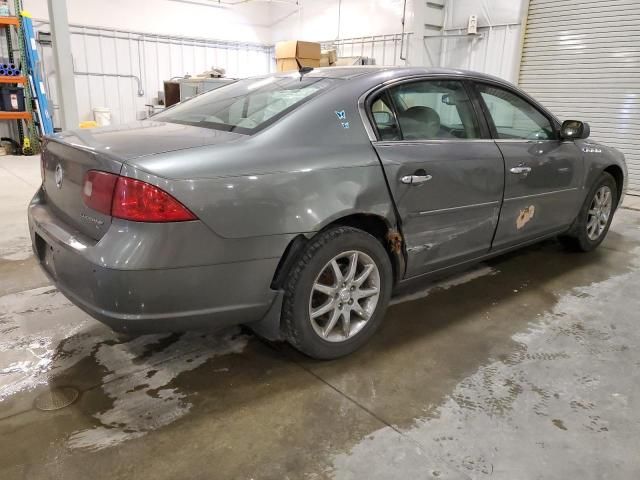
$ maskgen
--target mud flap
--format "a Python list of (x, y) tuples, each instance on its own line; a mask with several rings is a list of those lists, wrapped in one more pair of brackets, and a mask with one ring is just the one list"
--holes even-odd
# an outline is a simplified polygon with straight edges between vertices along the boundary
[(245, 325), (257, 335), (271, 341), (280, 341), (284, 339), (281, 333), (280, 326), (282, 306), (284, 294), (284, 290), (278, 290), (276, 295), (269, 309), (261, 320)]

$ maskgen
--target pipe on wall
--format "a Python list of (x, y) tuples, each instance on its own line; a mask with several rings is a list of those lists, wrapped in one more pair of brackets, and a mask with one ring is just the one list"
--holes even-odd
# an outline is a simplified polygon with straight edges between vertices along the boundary
[(142, 84), (141, 80), (138, 76), (130, 74), (101, 73), (97, 72), (89, 72), (75, 71), (74, 69), (74, 75), (94, 76), (107, 77), (131, 78), (135, 79), (138, 88), (137, 95), (140, 97), (144, 96), (144, 89), (142, 88)]
[(404, 0), (403, 10), (402, 21), (401, 19), (402, 29), (400, 51), (400, 59), (404, 61), (408, 60), (407, 59), (406, 56), (403, 57), (404, 44), (405, 28), (406, 12), (407, 0)]

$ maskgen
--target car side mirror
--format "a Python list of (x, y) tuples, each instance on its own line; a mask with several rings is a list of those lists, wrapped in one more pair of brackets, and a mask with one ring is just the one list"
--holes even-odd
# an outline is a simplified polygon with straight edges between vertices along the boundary
[(560, 133), (562, 139), (570, 140), (579, 139), (587, 139), (590, 135), (590, 127), (588, 123), (575, 120), (567, 120), (563, 122)]

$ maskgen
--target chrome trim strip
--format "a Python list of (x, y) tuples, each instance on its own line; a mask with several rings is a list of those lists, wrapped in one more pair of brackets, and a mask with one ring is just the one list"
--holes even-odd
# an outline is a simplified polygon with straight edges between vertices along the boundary
[(522, 196), (518, 197), (506, 198), (504, 200), (505, 204), (507, 202), (519, 200), (523, 199), (539, 197), (552, 195), (562, 193), (570, 192), (574, 191), (578, 191), (578, 188), (573, 188), (557, 190), (549, 192), (545, 192), (536, 194)]
[(462, 142), (467, 143), (491, 143), (495, 142), (491, 139), (431, 139), (427, 140), (384, 140), (371, 142), (377, 146), (404, 146), (430, 144), (438, 144), (443, 143), (447, 144), (452, 143), (458, 143)]
[(548, 143), (553, 142), (558, 143), (561, 141), (557, 139), (545, 139), (541, 140), (525, 139), (495, 139), (496, 144), (505, 143), (528, 143), (533, 144)]
[(425, 216), (438, 214), (452, 212), (461, 210), (492, 206), (499, 205), (501, 201), (497, 200), (499, 201), (488, 202), (449, 208), (427, 211), (416, 212), (408, 214), (411, 216)]

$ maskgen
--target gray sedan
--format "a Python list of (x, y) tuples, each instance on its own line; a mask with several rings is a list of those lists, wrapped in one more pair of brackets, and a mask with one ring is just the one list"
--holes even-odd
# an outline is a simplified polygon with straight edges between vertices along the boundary
[(561, 121), (521, 90), (497, 78), (458, 70), (359, 67), (319, 69), (243, 80), (172, 107), (146, 121), (120, 126), (60, 133), (45, 140), (42, 158), (42, 184), (28, 209), (33, 248), (48, 276), (70, 300), (100, 321), (123, 331), (163, 331), (245, 324), (269, 339), (284, 339), (311, 357), (326, 359), (348, 354), (366, 342), (381, 322), (393, 290), (409, 280), (446, 272), (556, 235), (574, 250), (590, 251), (602, 243), (625, 189), (627, 172), (623, 155), (618, 150), (588, 141), (589, 125), (576, 120)]

